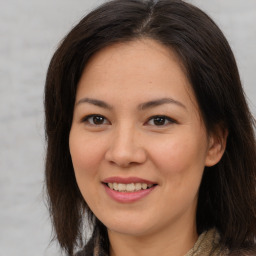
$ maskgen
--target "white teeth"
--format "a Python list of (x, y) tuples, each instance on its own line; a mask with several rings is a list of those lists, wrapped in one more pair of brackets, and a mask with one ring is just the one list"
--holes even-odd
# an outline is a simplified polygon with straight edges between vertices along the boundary
[(126, 189), (126, 188), (125, 184), (123, 184), (119, 183), (117, 187), (118, 187), (118, 191), (125, 191)]
[(132, 183), (128, 184), (118, 183), (108, 183), (109, 188), (115, 190), (115, 191), (124, 192), (132, 192), (142, 190), (146, 190), (144, 189), (150, 188), (154, 185), (153, 184), (139, 183)]
[(141, 190), (142, 187), (141, 183), (136, 183), (135, 186), (136, 191)]
[(135, 186), (132, 182), (132, 184), (127, 184), (126, 187), (126, 191), (130, 191), (128, 192), (133, 191), (135, 190)]
[(113, 183), (113, 188), (114, 190), (118, 190), (118, 184), (117, 183)]
[(143, 183), (142, 186), (143, 189), (147, 189), (147, 184), (145, 183)]

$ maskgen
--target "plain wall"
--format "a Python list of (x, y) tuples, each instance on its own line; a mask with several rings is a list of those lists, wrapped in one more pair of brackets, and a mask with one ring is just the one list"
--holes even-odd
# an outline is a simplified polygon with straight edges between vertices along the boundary
[[(62, 37), (78, 22), (81, 17), (95, 6), (104, 1), (86, 0), (46, 0), (42, 1), (36, 0), (13, 0), (5, 1), (1, 0), (0, 17), (0, 148), (0, 256), (14, 256), (18, 255), (31, 256), (39, 255), (52, 256), (60, 255), (57, 248), (53, 245), (48, 247), (51, 234), (51, 227), (43, 198), (44, 162), (44, 143), (43, 90), (47, 66), (53, 53)], [(217, 23), (223, 31), (231, 45), (237, 60), (245, 90), (253, 113), (256, 114), (256, 19), (256, 0), (192, 0), (196, 5), (206, 11)]]

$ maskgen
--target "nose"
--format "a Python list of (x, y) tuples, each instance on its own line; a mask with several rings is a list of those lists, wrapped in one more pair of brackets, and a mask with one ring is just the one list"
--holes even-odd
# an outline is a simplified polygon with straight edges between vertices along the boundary
[(141, 136), (139, 132), (134, 128), (125, 126), (127, 127), (120, 128), (115, 129), (112, 133), (111, 140), (109, 144), (108, 150), (107, 150), (105, 155), (105, 159), (111, 163), (123, 168), (130, 167), (132, 165), (136, 165), (141, 164), (145, 162), (147, 157), (146, 151), (143, 145)]

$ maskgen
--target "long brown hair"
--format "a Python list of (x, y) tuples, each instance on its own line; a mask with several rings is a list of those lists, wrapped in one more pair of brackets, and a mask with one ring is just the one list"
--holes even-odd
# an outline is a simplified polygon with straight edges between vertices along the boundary
[(255, 195), (256, 175), (256, 147), (254, 131), (255, 123), (247, 105), (241, 83), (235, 59), (228, 43), (221, 31), (211, 19), (203, 12), (197, 8), (180, 0), (161, 0), (157, 1), (149, 0), (115, 0), (106, 3), (90, 13), (75, 26), (62, 41), (51, 60), (47, 75), (45, 87), (45, 126), (47, 145), (46, 164), (45, 168), (46, 186), (50, 212), (56, 237), (60, 245), (69, 255), (73, 255), (75, 247), (83, 244), (83, 229), (86, 215), (90, 219), (94, 229), (98, 228), (104, 233), (104, 225), (99, 224), (99, 220), (93, 221), (93, 214), (80, 194), (75, 178), (69, 150), (69, 134), (71, 125), (77, 85), (83, 70), (90, 57), (99, 50), (117, 42), (125, 42), (145, 37), (153, 39), (168, 47), (177, 53), (184, 67), (197, 99), (205, 125), (208, 131), (214, 131), (216, 125), (223, 125), (229, 132), (225, 154), (217, 165), (205, 169), (199, 192), (197, 215), (197, 229), (199, 233), (214, 227), (220, 232), (222, 245), (228, 248), (232, 251), (246, 249), (253, 245), (256, 234), (256, 199)]

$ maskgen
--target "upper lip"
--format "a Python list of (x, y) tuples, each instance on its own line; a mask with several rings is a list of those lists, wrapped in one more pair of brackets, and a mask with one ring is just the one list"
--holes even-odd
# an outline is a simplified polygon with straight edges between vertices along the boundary
[(156, 182), (150, 181), (142, 178), (136, 177), (119, 177), (115, 176), (117, 177), (109, 177), (103, 180), (102, 182), (105, 183), (120, 183), (124, 184), (137, 183), (156, 184)]

